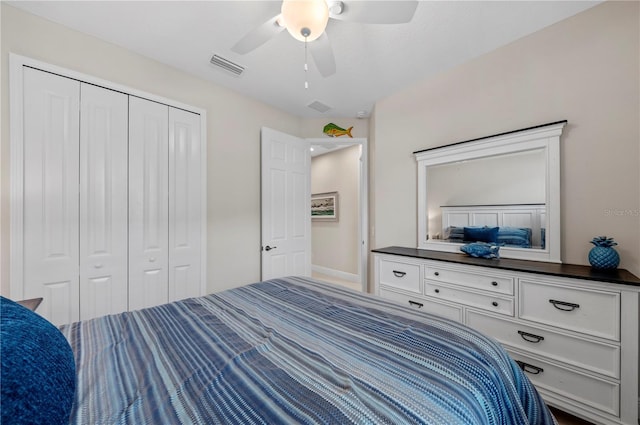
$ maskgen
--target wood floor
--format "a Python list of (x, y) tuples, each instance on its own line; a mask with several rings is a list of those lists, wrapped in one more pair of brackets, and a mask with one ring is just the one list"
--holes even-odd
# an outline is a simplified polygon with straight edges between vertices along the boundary
[(559, 410), (555, 408), (551, 407), (551, 410), (557, 420), (559, 425), (592, 425), (592, 423), (588, 421), (581, 419)]

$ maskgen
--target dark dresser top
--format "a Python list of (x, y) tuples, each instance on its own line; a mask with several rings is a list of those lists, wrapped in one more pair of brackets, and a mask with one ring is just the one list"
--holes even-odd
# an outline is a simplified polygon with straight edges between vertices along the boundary
[(480, 266), (514, 271), (590, 280), (630, 285), (640, 286), (640, 279), (625, 269), (617, 269), (609, 271), (600, 271), (584, 265), (562, 264), (535, 261), (511, 259), (487, 259), (471, 257), (463, 254), (436, 251), (404, 247), (393, 246), (385, 248), (373, 249), (372, 252), (418, 258), (428, 260), (435, 260), (463, 264)]

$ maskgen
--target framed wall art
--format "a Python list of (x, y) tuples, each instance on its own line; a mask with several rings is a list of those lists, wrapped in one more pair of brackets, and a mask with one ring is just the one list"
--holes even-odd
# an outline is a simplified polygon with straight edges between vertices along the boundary
[(328, 192), (324, 193), (312, 194), (311, 199), (311, 216), (313, 221), (338, 221), (338, 192)]

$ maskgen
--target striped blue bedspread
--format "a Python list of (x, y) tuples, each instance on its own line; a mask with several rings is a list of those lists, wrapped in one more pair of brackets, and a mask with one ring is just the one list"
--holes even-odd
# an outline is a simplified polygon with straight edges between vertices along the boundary
[(372, 296), (305, 278), (285, 278), (261, 282), (211, 295), (189, 299), (152, 308), (75, 323), (61, 328), (74, 350), (78, 372), (77, 391), (70, 422), (76, 424), (394, 424), (488, 425), (492, 424), (533, 425), (555, 424), (555, 420), (533, 386), (499, 344), (460, 324), (428, 314), (415, 312)]

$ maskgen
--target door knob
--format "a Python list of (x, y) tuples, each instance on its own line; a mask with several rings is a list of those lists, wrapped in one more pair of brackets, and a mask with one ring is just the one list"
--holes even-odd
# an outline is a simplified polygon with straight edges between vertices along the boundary
[(278, 248), (276, 246), (272, 247), (267, 245), (264, 249), (266, 250), (264, 251), (269, 251), (273, 249), (274, 249)]

